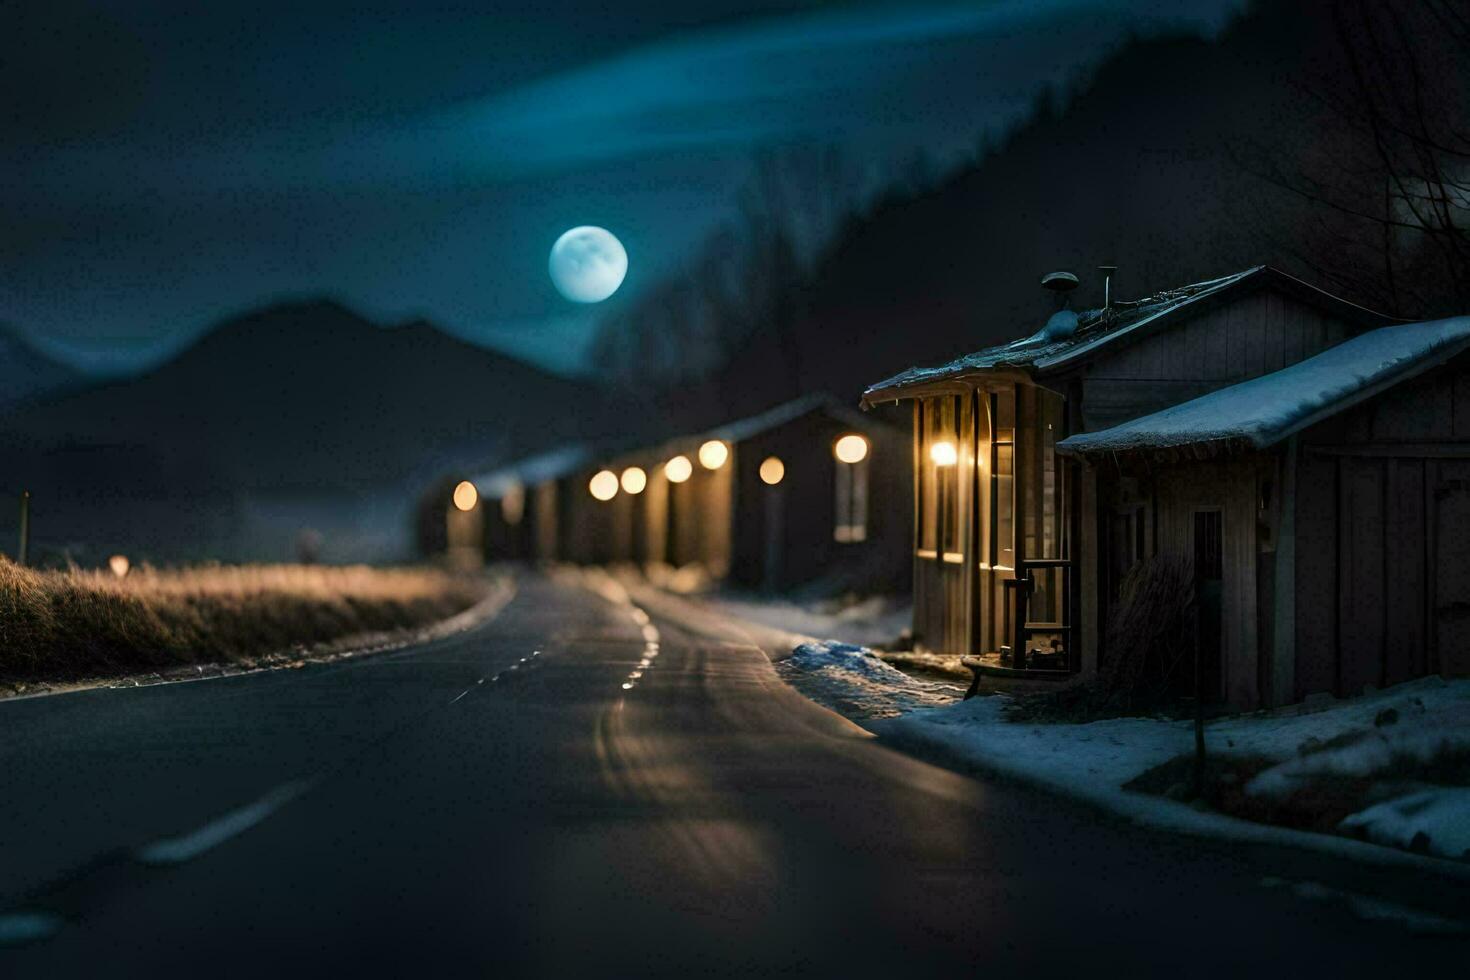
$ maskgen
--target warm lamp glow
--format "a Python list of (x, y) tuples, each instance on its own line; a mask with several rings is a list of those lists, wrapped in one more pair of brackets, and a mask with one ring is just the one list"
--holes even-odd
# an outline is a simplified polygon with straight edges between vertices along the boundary
[(589, 491), (594, 498), (601, 501), (611, 500), (618, 493), (619, 483), (617, 475), (609, 470), (602, 470), (593, 476), (589, 482)]
[(759, 469), (759, 475), (762, 481), (768, 485), (774, 486), (780, 483), (784, 477), (785, 471), (784, 463), (778, 457), (772, 456), (764, 460)]
[(624, 470), (621, 476), (621, 486), (624, 491), (632, 495), (640, 494), (647, 486), (647, 476), (644, 470), (635, 466)]
[(474, 508), (478, 500), (478, 492), (474, 484), (469, 481), (461, 481), (455, 488), (453, 492), (453, 504), (460, 511), (468, 512)]
[(957, 450), (953, 443), (946, 441), (938, 441), (931, 446), (930, 453), (932, 461), (938, 466), (943, 467), (955, 465), (957, 461)]
[(130, 562), (126, 555), (114, 554), (108, 560), (108, 564), (110, 569), (115, 576), (120, 579), (126, 577), (130, 569)]
[(729, 449), (724, 442), (717, 440), (711, 440), (704, 443), (699, 449), (698, 456), (701, 465), (710, 470), (716, 470), (723, 466), (729, 457)]
[(855, 464), (866, 458), (869, 449), (868, 442), (863, 436), (856, 434), (848, 434), (839, 438), (834, 445), (834, 455), (842, 463)]
[(666, 464), (664, 470), (666, 478), (672, 483), (682, 483), (688, 480), (692, 474), (693, 469), (692, 464), (687, 456), (679, 455), (669, 460)]

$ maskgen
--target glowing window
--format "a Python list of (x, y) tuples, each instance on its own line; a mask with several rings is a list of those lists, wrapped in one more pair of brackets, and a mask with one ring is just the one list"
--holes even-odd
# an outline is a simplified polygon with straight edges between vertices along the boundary
[(839, 438), (834, 445), (834, 455), (839, 462), (850, 464), (855, 464), (862, 461), (867, 457), (869, 449), (868, 441), (862, 436), (857, 434), (848, 434)]
[(717, 440), (711, 440), (702, 444), (697, 454), (701, 465), (710, 470), (717, 470), (725, 464), (729, 456), (728, 446), (724, 442)]
[(785, 473), (785, 467), (783, 461), (777, 457), (771, 456), (764, 460), (759, 469), (760, 479), (767, 485), (775, 486), (783, 480)]
[(640, 494), (647, 486), (647, 476), (644, 470), (636, 466), (624, 469), (620, 481), (622, 490), (632, 495)]
[(459, 482), (454, 489), (452, 497), (453, 504), (458, 510), (466, 512), (471, 510), (475, 507), (478, 500), (478, 492), (474, 484), (467, 480)]
[(589, 482), (589, 491), (594, 498), (601, 501), (609, 501), (617, 494), (619, 486), (619, 480), (616, 474), (609, 470), (602, 470), (593, 476)]

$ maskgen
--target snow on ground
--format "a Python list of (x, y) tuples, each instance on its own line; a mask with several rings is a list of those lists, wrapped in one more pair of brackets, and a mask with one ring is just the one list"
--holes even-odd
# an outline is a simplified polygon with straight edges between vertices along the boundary
[[(1008, 698), (1002, 695), (955, 701), (958, 687), (922, 682), (888, 666), (858, 646), (831, 642), (802, 645), (780, 669), (784, 677), (810, 697), (859, 721), (888, 740), (1093, 802), (1142, 822), (1188, 832), (1311, 846), (1372, 861), (1378, 849), (1353, 840), (1252, 823), (1122, 788), (1140, 774), (1193, 751), (1192, 722), (1147, 718), (1119, 718), (1082, 724), (1014, 722), (1007, 719)], [(1217, 720), (1206, 726), (1207, 750), (1214, 755), (1264, 758), (1277, 761), (1257, 778), (1267, 790), (1322, 773), (1388, 777), (1407, 759), (1427, 759), (1470, 747), (1470, 680), (1445, 681), (1434, 676), (1347, 701), (1333, 701)], [(1375, 805), (1345, 820), (1343, 829), (1378, 843), (1406, 846), (1421, 832), (1429, 838), (1415, 848), (1458, 859), (1470, 845), (1470, 789), (1420, 786), (1422, 793)]]
[(1376, 843), (1414, 850), (1425, 850), (1442, 856), (1470, 859), (1470, 787), (1431, 787), (1374, 805), (1345, 819), (1342, 826)]
[[(1403, 766), (1422, 766), (1457, 753), (1470, 757), (1470, 685), (1428, 678), (1342, 704), (1331, 711), (1299, 718), (1250, 719), (1253, 724), (1232, 723), (1220, 726), (1224, 733), (1236, 732), (1243, 743), (1258, 747), (1259, 753), (1282, 761), (1256, 776), (1245, 788), (1252, 795), (1282, 799), (1304, 784), (1320, 776), (1376, 778), (1390, 777)], [(1314, 738), (1332, 745), (1303, 741)]]
[(861, 646), (833, 641), (802, 643), (786, 658), (776, 663), (777, 672), (806, 696), (853, 719), (864, 720), (893, 717), (918, 708), (930, 708), (955, 702), (963, 695), (963, 689), (955, 685), (916, 679), (888, 665)]
[(709, 607), (727, 616), (804, 636), (817, 637), (841, 636), (847, 642), (871, 646), (891, 643), (911, 625), (912, 605), (892, 597), (876, 596), (846, 604), (830, 600), (803, 604), (782, 600), (770, 600), (728, 595), (704, 597)]

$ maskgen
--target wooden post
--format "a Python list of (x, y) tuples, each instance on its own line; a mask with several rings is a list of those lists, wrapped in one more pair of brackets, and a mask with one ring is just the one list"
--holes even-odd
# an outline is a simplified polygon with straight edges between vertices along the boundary
[(782, 561), (785, 539), (784, 515), (785, 509), (785, 489), (783, 485), (764, 487), (764, 542), (762, 568), (763, 589), (768, 593), (779, 593), (783, 583)]
[(22, 492), (20, 500), (19, 531), (18, 557), (17, 561), (19, 565), (24, 566), (28, 563), (29, 529), (29, 508), (30, 494), (27, 490)]

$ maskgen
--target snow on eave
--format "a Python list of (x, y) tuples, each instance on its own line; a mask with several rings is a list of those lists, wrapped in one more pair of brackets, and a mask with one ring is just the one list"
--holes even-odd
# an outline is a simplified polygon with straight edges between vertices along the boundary
[(758, 414), (724, 424), (696, 438), (711, 438), (737, 443), (785, 425), (811, 414), (819, 412), (855, 428), (866, 429), (885, 423), (864, 416), (827, 393), (818, 391), (778, 405)]
[(533, 455), (470, 478), (481, 497), (496, 499), (517, 488), (532, 486), (563, 477), (585, 465), (593, 453), (587, 445), (578, 443), (562, 446)]
[(1134, 301), (1116, 303), (1108, 309), (1082, 312), (1084, 322), (1075, 338), (1051, 340), (1039, 332), (962, 356), (932, 368), (912, 367), (867, 388), (862, 399), (865, 405), (922, 395), (927, 386), (1005, 370), (1033, 371), (1039, 375), (1065, 370), (1094, 355), (1099, 350), (1153, 333), (1203, 301), (1212, 300), (1244, 283), (1274, 283), (1282, 291), (1359, 327), (1369, 328), (1402, 322), (1353, 303), (1268, 265), (1259, 265), (1246, 270), (1157, 292)]
[[(1088, 311), (1079, 337), (1060, 339), (1046, 338), (1044, 330), (958, 357), (938, 366), (923, 368), (914, 366), (867, 388), (862, 401), (868, 405), (902, 397), (914, 397), (926, 386), (1002, 371), (1025, 372), (1070, 364), (1074, 358), (1134, 333), (1143, 325), (1156, 323), (1204, 297), (1216, 295), (1226, 288), (1263, 272), (1290, 279), (1266, 266), (1257, 266), (1243, 271), (1158, 292), (1135, 301), (1118, 303), (1109, 309)], [(1158, 307), (1133, 321), (1118, 325), (1108, 325), (1108, 315), (1119, 316), (1135, 315), (1141, 307)]]
[(1287, 368), (1251, 379), (1098, 432), (1078, 434), (1058, 442), (1058, 451), (1082, 455), (1195, 447), (1210, 450), (1250, 447), (1264, 449), (1314, 424), (1416, 376), (1470, 348), (1470, 315), (1446, 319), (1383, 327), (1362, 334)]

